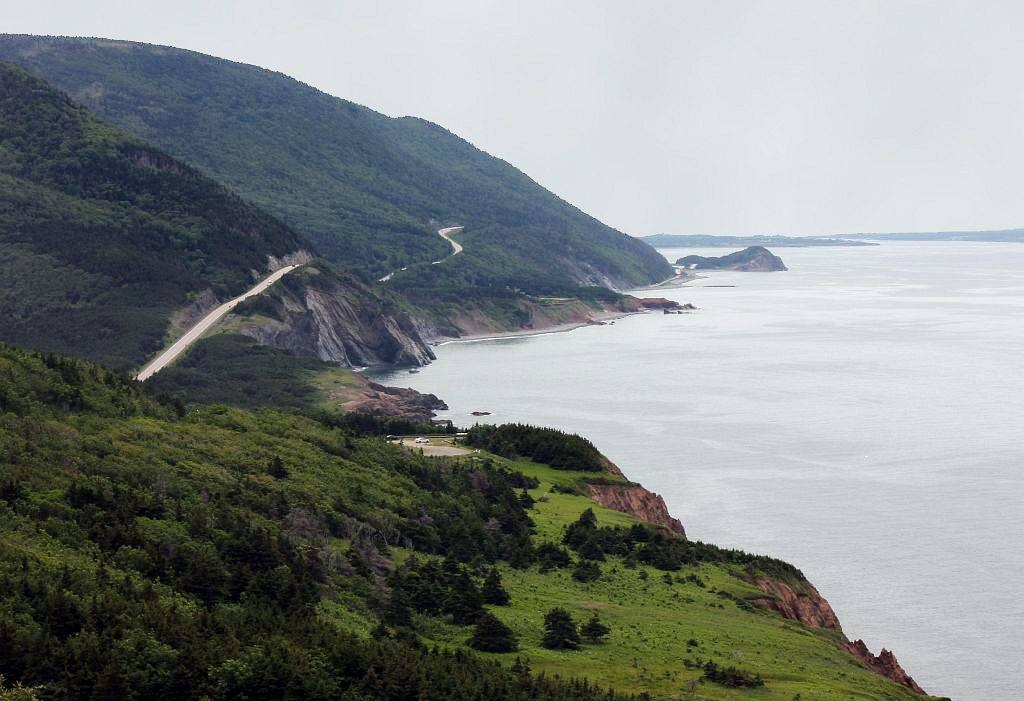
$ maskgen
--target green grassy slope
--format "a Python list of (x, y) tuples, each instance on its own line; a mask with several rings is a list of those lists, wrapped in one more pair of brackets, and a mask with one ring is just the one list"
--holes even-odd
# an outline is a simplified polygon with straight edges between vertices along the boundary
[(133, 367), (162, 345), (171, 312), (187, 303), (190, 294), (207, 289), (224, 296), (239, 293), (252, 284), (254, 274), (267, 271), (268, 255), (281, 256), (302, 248), (301, 239), (289, 229), (192, 168), (101, 121), (40, 80), (9, 64), (0, 63), (0, 252), (0, 340), (99, 360), (119, 368)]
[(468, 227), (460, 239), (468, 246), (455, 271), (439, 281), (427, 265), (414, 285), (434, 287), (457, 283), (464, 289), (493, 283), (521, 288), (560, 287), (595, 283), (623, 287), (663, 279), (672, 273), (664, 260), (649, 247), (606, 226), (563, 201), (508, 164), (477, 149), (441, 127), (417, 118), (392, 119), (361, 106), (332, 97), (281, 74), (187, 51), (127, 42), (0, 35), (0, 58), (10, 60), (47, 79), (111, 121), (199, 167), (311, 238), (323, 254), (377, 277), (411, 263), (427, 264), (449, 253), (448, 245), (434, 233), (441, 224), (455, 221)]
[[(93, 699), (178, 698), (247, 699), (611, 699), (593, 685), (662, 698), (747, 699), (911, 699), (910, 693), (863, 668), (837, 646), (837, 633), (810, 629), (749, 605), (748, 572), (770, 570), (795, 581), (800, 573), (783, 563), (665, 537), (623, 514), (600, 508), (583, 495), (587, 479), (621, 479), (478, 454), (462, 459), (426, 459), (351, 429), (360, 422), (305, 417), (283, 411), (203, 406), (189, 411), (94, 365), (0, 346), (0, 676), (38, 688), (38, 698)], [(589, 506), (602, 526), (632, 526), (630, 553), (605, 557), (598, 580), (581, 584), (564, 568), (545, 570), (546, 554)], [(471, 654), (465, 643), (473, 629), (453, 622), (480, 605), (473, 592), (496, 565), (512, 602), (489, 608), (519, 636), (517, 654)], [(606, 641), (567, 653), (540, 647), (543, 614), (557, 604), (579, 620), (596, 610), (612, 629)], [(740, 690), (704, 680), (697, 665), (710, 660), (764, 678), (764, 687)], [(667, 572), (645, 563), (653, 548), (674, 544), (683, 556), (680, 567)], [(559, 682), (554, 677), (588, 677), (588, 684)]]

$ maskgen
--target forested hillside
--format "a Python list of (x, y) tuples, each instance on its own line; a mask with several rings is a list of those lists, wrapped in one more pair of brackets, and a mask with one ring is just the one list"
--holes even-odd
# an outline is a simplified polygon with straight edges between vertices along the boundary
[[(0, 39), (0, 58), (15, 62), (51, 82), (97, 113), (203, 170), (309, 237), (324, 255), (376, 278), (410, 264), (421, 264), (408, 281), (399, 276), (393, 281), (423, 302), (423, 289), (454, 287), (487, 296), (489, 288), (511, 288), (544, 293), (591, 285), (626, 287), (665, 279), (672, 271), (653, 249), (604, 225), (555, 196), (509, 164), (492, 157), (439, 126), (411, 117), (392, 119), (361, 106), (327, 95), (282, 74), (178, 49), (110, 40), (66, 39), (4, 35)], [(435, 234), (439, 225), (455, 222), (467, 227), (459, 237), (467, 252), (442, 266), (428, 265), (448, 253), (448, 245)]]
[[(378, 435), (393, 428), (381, 419), (202, 406), (189, 409), (93, 364), (0, 346), (0, 677), (0, 684), (24, 684), (18, 699), (250, 699), (436, 700), (617, 700), (607, 687), (672, 699), (696, 690), (705, 699), (911, 699), (911, 693), (866, 669), (841, 647), (839, 631), (805, 627), (755, 605), (767, 595), (751, 583), (767, 579), (797, 590), (808, 587), (798, 570), (779, 561), (685, 540), (594, 503), (585, 496), (588, 481), (622, 479), (479, 453), (467, 459), (430, 459), (388, 444)], [(523, 446), (544, 443), (531, 439), (525, 426), (514, 429)]]
[(97, 119), (39, 79), (10, 64), (0, 63), (0, 251), (0, 340), (95, 359), (122, 369), (136, 365), (162, 345), (172, 312), (186, 304), (192, 295), (207, 289), (222, 297), (240, 293), (268, 269), (268, 256), (282, 257), (303, 247), (298, 235), (191, 167)]
[[(242, 292), (267, 271), (272, 259), (301, 251), (301, 259), (309, 262), (308, 244), (286, 226), (201, 173), (100, 120), (50, 86), (13, 65), (0, 63), (0, 320), (0, 340), (100, 361), (119, 369), (135, 368), (164, 345), (173, 330), (171, 317), (180, 316), (179, 330), (217, 302)], [(433, 356), (389, 291), (371, 287), (357, 274), (317, 259), (275, 285), (273, 303), (264, 295), (237, 309), (236, 319), (249, 314), (242, 331), (264, 343), (345, 366), (427, 363)], [(257, 391), (258, 378), (253, 377), (248, 391)]]

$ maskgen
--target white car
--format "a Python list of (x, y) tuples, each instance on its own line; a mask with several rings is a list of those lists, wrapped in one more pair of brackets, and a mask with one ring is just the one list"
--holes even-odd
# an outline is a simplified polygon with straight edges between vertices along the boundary
[(419, 437), (415, 439), (414, 443), (419, 444), (427, 444), (430, 442), (428, 438), (423, 437)]

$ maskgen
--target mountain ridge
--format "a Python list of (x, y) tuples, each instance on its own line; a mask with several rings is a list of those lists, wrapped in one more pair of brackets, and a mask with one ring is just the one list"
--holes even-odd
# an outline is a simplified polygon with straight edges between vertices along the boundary
[(664, 279), (670, 274), (666, 263), (653, 249), (605, 225), (541, 187), (527, 175), (437, 125), (417, 117), (392, 118), (324, 92), (276, 72), (179, 49), (111, 40), (0, 35), (0, 58), (7, 58), (44, 77), (111, 121), (166, 148), (172, 154), (199, 167), (310, 237), (327, 259), (341, 261), (375, 278), (408, 265), (432, 262), (446, 253), (433, 225), (456, 220), (467, 227), (461, 238), (467, 252), (440, 271), (425, 268), (401, 283), (406, 289), (459, 287), (483, 295), (488, 288), (509, 286), (542, 293), (577, 285), (605, 284), (620, 289)]
[[(137, 367), (167, 344), (167, 338), (187, 326), (190, 315), (244, 292), (265, 272), (291, 259), (312, 260), (305, 238), (196, 169), (105, 122), (44, 81), (11, 64), (0, 61), (0, 249), (0, 309), (6, 321), (0, 328), (0, 340), (101, 361), (120, 370)], [(317, 275), (304, 275), (308, 288), (318, 287), (318, 309), (345, 318), (341, 328), (305, 327), (311, 355), (347, 364), (425, 363), (434, 357), (397, 304), (384, 298), (358, 277), (320, 261), (311, 267)], [(336, 353), (315, 351), (327, 334), (334, 338)], [(281, 310), (282, 316), (304, 313), (301, 303)], [(308, 296), (305, 289), (291, 285), (294, 297)]]

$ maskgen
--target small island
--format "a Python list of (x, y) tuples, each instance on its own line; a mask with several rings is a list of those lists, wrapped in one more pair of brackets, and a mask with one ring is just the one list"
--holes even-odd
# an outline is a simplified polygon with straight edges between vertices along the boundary
[(772, 253), (767, 249), (761, 246), (752, 246), (742, 250), (719, 257), (708, 257), (693, 255), (682, 257), (676, 261), (676, 265), (687, 269), (706, 270), (727, 270), (745, 272), (765, 272), (784, 271), (788, 270), (781, 258)]

